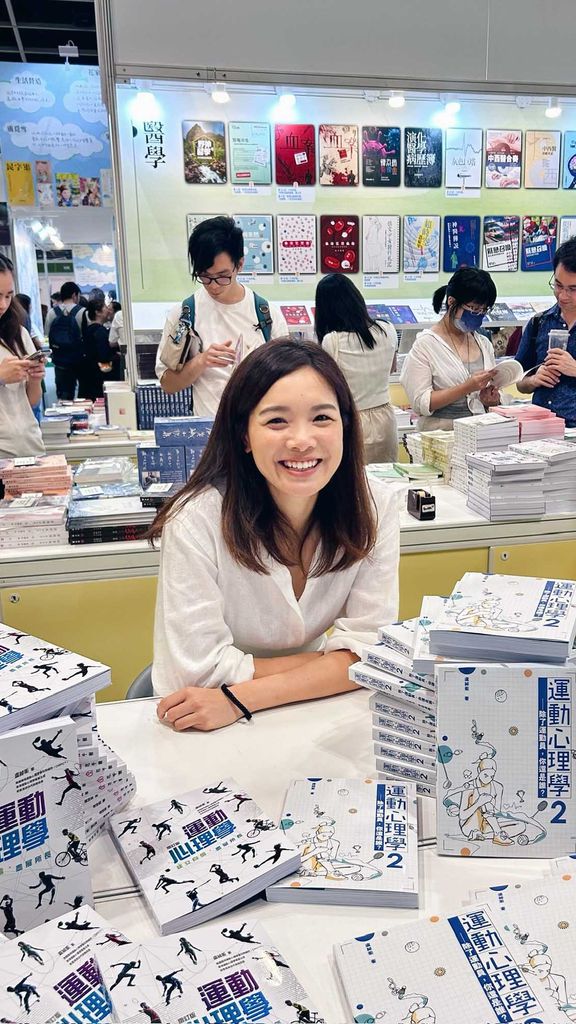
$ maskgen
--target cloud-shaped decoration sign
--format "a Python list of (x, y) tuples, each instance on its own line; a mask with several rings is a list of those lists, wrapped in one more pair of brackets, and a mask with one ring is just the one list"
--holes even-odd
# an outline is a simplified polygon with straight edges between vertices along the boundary
[(109, 272), (108, 273), (89, 267), (79, 266), (75, 268), (75, 276), (82, 287), (90, 286), (104, 288), (104, 286), (109, 285), (114, 283), (114, 275)]
[(100, 123), (107, 125), (108, 121), (106, 109), (102, 102), (98, 76), (85, 79), (77, 80), (72, 83), (69, 90), (63, 97), (63, 103), (66, 109), (74, 113), (78, 113), (86, 121), (92, 124)]
[(36, 156), (47, 157), (64, 161), (76, 156), (86, 157), (102, 151), (104, 147), (100, 140), (77, 125), (70, 123), (63, 124), (57, 117), (43, 117), (37, 122), (8, 122), (3, 125), (3, 130), (8, 134), (13, 145), (19, 148), (26, 149)]
[(40, 75), (24, 71), (13, 75), (9, 81), (0, 81), (0, 102), (10, 109), (19, 110), (29, 113), (34, 113), (42, 109), (54, 106), (55, 100), (55, 95), (47, 89), (46, 82)]
[(93, 263), (100, 267), (115, 268), (115, 263), (114, 252), (111, 246), (106, 245), (102, 245), (97, 248), (92, 256), (91, 261)]

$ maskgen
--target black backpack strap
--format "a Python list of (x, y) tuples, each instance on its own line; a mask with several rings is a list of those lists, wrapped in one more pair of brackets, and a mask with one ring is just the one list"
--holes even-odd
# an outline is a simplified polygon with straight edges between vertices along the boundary
[(270, 341), (272, 330), (272, 318), (269, 304), (267, 300), (260, 296), (254, 293), (254, 298), (255, 310), (258, 322), (255, 327), (262, 332), (265, 342)]

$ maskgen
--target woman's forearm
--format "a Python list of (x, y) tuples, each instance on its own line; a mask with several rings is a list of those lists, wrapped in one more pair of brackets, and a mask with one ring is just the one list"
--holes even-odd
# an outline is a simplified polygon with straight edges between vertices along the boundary
[(441, 409), (467, 396), (467, 383), (468, 382), (451, 387), (432, 391), (430, 398), (430, 408), (431, 412)]
[[(358, 687), (348, 679), (348, 668), (360, 659), (348, 649), (326, 653), (280, 672), (259, 677), (230, 687), (241, 702), (253, 712), (292, 703), (325, 697), (354, 690)], [(269, 659), (279, 662), (291, 659)], [(303, 655), (294, 655), (293, 658), (299, 659)]]
[(41, 379), (36, 380), (29, 380), (26, 385), (26, 391), (29, 403), (32, 407), (38, 405), (42, 398), (42, 392)]
[(254, 658), (254, 665), (255, 669), (253, 678), (257, 679), (282, 673), (298, 668), (307, 663), (322, 657), (323, 651), (309, 651), (285, 656), (266, 658)]

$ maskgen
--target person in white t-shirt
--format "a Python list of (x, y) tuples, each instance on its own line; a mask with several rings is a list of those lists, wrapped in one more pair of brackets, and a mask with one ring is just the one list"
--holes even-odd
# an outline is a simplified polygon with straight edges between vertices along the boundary
[(397, 334), (391, 324), (371, 318), (362, 294), (349, 278), (341, 274), (331, 274), (324, 277), (317, 286), (315, 298), (315, 328), (318, 341), (337, 362), (345, 375), (360, 414), (364, 443), (364, 463), (395, 462), (398, 456), (398, 441), (396, 421), (389, 397), (389, 377), (394, 363), (397, 346)]
[[(178, 330), (178, 324), (182, 314), (182, 302), (169, 311), (157, 355), (156, 373), (165, 392), (172, 394), (194, 385), (194, 415), (214, 417), (224, 388), (236, 364), (247, 354), (266, 340), (258, 317), (254, 292), (236, 280), (244, 265), (244, 243), (242, 231), (230, 217), (221, 216), (206, 220), (197, 225), (190, 237), (188, 249), (193, 278), (203, 286), (195, 292), (194, 340), (187, 361), (176, 370), (171, 370), (162, 357)], [(288, 335), (287, 326), (282, 315), (270, 310), (270, 339)]]
[(265, 708), (342, 693), (357, 688), (349, 681), (348, 668), (361, 657), (363, 646), (376, 642), (378, 626), (396, 620), (398, 595), (399, 519), (396, 493), (381, 481), (369, 481), (363, 469), (361, 424), (348, 385), (336, 362), (316, 343), (278, 339), (256, 349), (240, 364), (225, 388), (205, 452), (187, 485), (159, 512), (150, 535), (162, 538), (154, 636), (153, 688), (161, 698), (157, 711), (159, 718), (176, 729), (218, 729)]
[(38, 352), (29, 333), (22, 325), (26, 315), (15, 299), (15, 288), (12, 262), (6, 257), (0, 255), (0, 458), (10, 458), (43, 455), (45, 450), (39, 425), (31, 408), (42, 400), (41, 383), (45, 373), (43, 356), (33, 360), (28, 357)]

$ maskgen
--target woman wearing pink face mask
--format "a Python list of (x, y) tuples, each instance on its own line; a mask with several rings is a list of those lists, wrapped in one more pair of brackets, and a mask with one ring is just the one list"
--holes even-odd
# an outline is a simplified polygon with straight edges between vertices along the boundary
[(492, 386), (495, 364), (493, 345), (479, 330), (488, 312), (496, 300), (496, 286), (487, 272), (477, 268), (462, 268), (455, 272), (447, 285), (436, 290), (433, 297), (433, 309), (438, 313), (444, 308), (444, 315), (438, 324), (424, 330), (419, 334), (405, 360), (401, 375), (401, 382), (405, 389), (413, 409), (419, 416), (417, 430), (452, 429), (454, 419), (482, 413), (492, 406), (500, 404), (500, 392)]
[(7, 258), (0, 255), (0, 458), (44, 455), (45, 450), (39, 426), (32, 410), (42, 399), (41, 383), (44, 376), (44, 358), (30, 359), (37, 351), (29, 333), (22, 325), (25, 319), (25, 313), (15, 298), (15, 288), (12, 262)]

